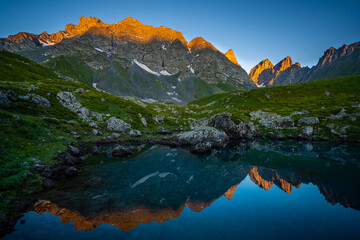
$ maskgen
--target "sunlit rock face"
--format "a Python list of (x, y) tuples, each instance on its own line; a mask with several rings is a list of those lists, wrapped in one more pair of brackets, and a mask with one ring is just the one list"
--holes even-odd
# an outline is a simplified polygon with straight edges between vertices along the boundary
[[(231, 89), (247, 89), (256, 87), (243, 68), (239, 65), (232, 51), (225, 54), (219, 51), (210, 43), (200, 37), (196, 38), (189, 42), (184, 37), (182, 33), (163, 26), (157, 27), (143, 24), (139, 21), (130, 17), (113, 24), (107, 24), (96, 18), (81, 17), (78, 25), (70, 24), (66, 25), (65, 30), (52, 34), (43, 33), (39, 35), (27, 33), (20, 33), (0, 40), (0, 49), (23, 54), (35, 61), (49, 64), (50, 68), (57, 72), (59, 70), (57, 66), (66, 61), (71, 65), (71, 61), (76, 61), (85, 68), (89, 68), (87, 75), (92, 74), (90, 78), (85, 80), (97, 83), (98, 88), (119, 96), (130, 96), (160, 100), (168, 100), (188, 102), (196, 98), (207, 95), (227, 91)], [(76, 55), (76, 60), (66, 57)], [(141, 86), (147, 86), (147, 89), (142, 89)], [(87, 78), (79, 73), (79, 77)], [(67, 75), (66, 71), (60, 74)]]
[(254, 67), (251, 70), (249, 74), (250, 78), (254, 81), (254, 83), (258, 84), (258, 78), (262, 71), (263, 72), (265, 70), (270, 68), (271, 70), (274, 67), (272, 63), (267, 59), (266, 59), (262, 61)]
[(319, 60), (317, 64), (311, 68), (307, 67), (301, 67), (301, 63), (297, 62), (293, 65), (291, 58), (287, 57), (274, 66), (271, 63), (268, 59), (262, 61), (250, 70), (249, 76), (257, 85), (262, 87), (284, 85), (314, 80), (360, 74), (360, 68), (356, 68), (352, 67), (360, 64), (360, 42), (357, 42), (350, 45), (344, 45), (337, 49), (332, 47), (325, 51), (323, 56)]
[(239, 64), (232, 49), (229, 49), (225, 54), (225, 55), (230, 61), (239, 66), (241, 65)]

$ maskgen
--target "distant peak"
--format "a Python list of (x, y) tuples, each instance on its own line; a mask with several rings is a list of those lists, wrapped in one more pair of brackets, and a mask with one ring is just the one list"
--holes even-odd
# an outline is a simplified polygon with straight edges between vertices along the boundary
[(230, 61), (239, 66), (240, 66), (238, 63), (238, 62), (232, 49), (229, 49), (225, 54), (225, 55)]
[(297, 63), (293, 64), (299, 67), (301, 67), (301, 64), (299, 62), (295, 62)]
[(195, 38), (191, 41), (188, 43), (188, 47), (191, 51), (195, 51), (202, 50), (208, 48), (212, 49), (213, 50), (218, 51), (212, 44), (208, 42), (204, 39), (202, 37), (199, 37)]
[(292, 66), (293, 64), (291, 57), (288, 56), (282, 60), (277, 64), (276, 64), (274, 68), (279, 71), (283, 71)]
[(118, 23), (128, 24), (137, 25), (142, 25), (142, 23), (138, 20), (130, 16), (127, 17), (123, 20)]
[(265, 70), (270, 68), (270, 69), (274, 67), (274, 65), (268, 60), (270, 59), (266, 59), (264, 60), (263, 60), (251, 69), (250, 74), (249, 72), (249, 76), (257, 85), (258, 81), (258, 78), (261, 73)]
[(81, 16), (79, 21), (79, 25), (78, 25), (79, 27), (84, 26), (94, 26), (98, 24), (102, 24), (103, 23), (100, 19), (93, 17), (89, 17), (89, 18), (82, 16)]

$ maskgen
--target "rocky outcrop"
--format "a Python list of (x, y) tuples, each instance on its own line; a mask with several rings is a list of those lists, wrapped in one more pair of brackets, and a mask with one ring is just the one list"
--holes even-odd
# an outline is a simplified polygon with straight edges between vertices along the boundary
[(107, 120), (107, 128), (109, 131), (113, 131), (118, 132), (125, 133), (129, 130), (131, 129), (131, 125), (122, 120), (115, 117), (112, 117)]
[(259, 121), (260, 124), (267, 128), (272, 129), (279, 129), (290, 128), (294, 128), (294, 120), (289, 116), (285, 116), (287, 117), (281, 117), (274, 119), (268, 120), (264, 119)]
[(34, 94), (28, 94), (24, 96), (19, 96), (19, 98), (30, 102), (37, 105), (48, 108), (51, 107), (50, 101), (45, 98), (41, 96)]
[(17, 98), (17, 96), (15, 92), (11, 90), (0, 90), (0, 106), (8, 107), (14, 102), (16, 102)]
[(175, 138), (179, 141), (180, 144), (187, 145), (192, 145), (194, 146), (200, 143), (208, 142), (212, 144), (212, 146), (217, 147), (224, 147), (229, 138), (225, 132), (217, 129), (213, 127), (201, 127), (191, 131), (178, 134)]

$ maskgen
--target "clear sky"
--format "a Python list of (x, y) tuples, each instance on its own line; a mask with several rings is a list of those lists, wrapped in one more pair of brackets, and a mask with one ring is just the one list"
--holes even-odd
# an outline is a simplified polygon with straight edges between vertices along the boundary
[(22, 31), (36, 33), (40, 33), (45, 30), (50, 34), (64, 29), (65, 25), (69, 23), (78, 24), (80, 16), (94, 16), (106, 23), (115, 23), (130, 15), (145, 24), (156, 26), (162, 25), (182, 32), (188, 41), (198, 36), (202, 37), (224, 52), (232, 47), (240, 64), (248, 71), (260, 61), (267, 58), (275, 64), (286, 56), (290, 56), (294, 62), (298, 61), (304, 66), (311, 66), (317, 63), (325, 50), (332, 46), (337, 47), (355, 42), (360, 40), (360, 0), (259, 0), (237, 1), (223, 0), (211, 1), (181, 0), (177, 1), (165, 0), (126, 0), (99, 0), (77, 1), (73, 0), (47, 1), (39, 0), (35, 1), (25, 0), (0, 0), (0, 38)]

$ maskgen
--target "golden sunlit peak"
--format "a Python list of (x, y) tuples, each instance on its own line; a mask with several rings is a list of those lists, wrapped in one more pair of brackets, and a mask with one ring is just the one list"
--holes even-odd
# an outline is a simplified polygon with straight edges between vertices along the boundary
[(218, 51), (212, 44), (208, 42), (204, 39), (201, 37), (197, 37), (192, 40), (192, 41), (188, 43), (188, 47), (191, 51), (195, 51), (202, 50), (208, 48), (212, 49), (213, 50)]
[(239, 63), (238, 63), (234, 53), (232, 49), (229, 49), (225, 54), (225, 55), (230, 61), (239, 66), (240, 66)]

